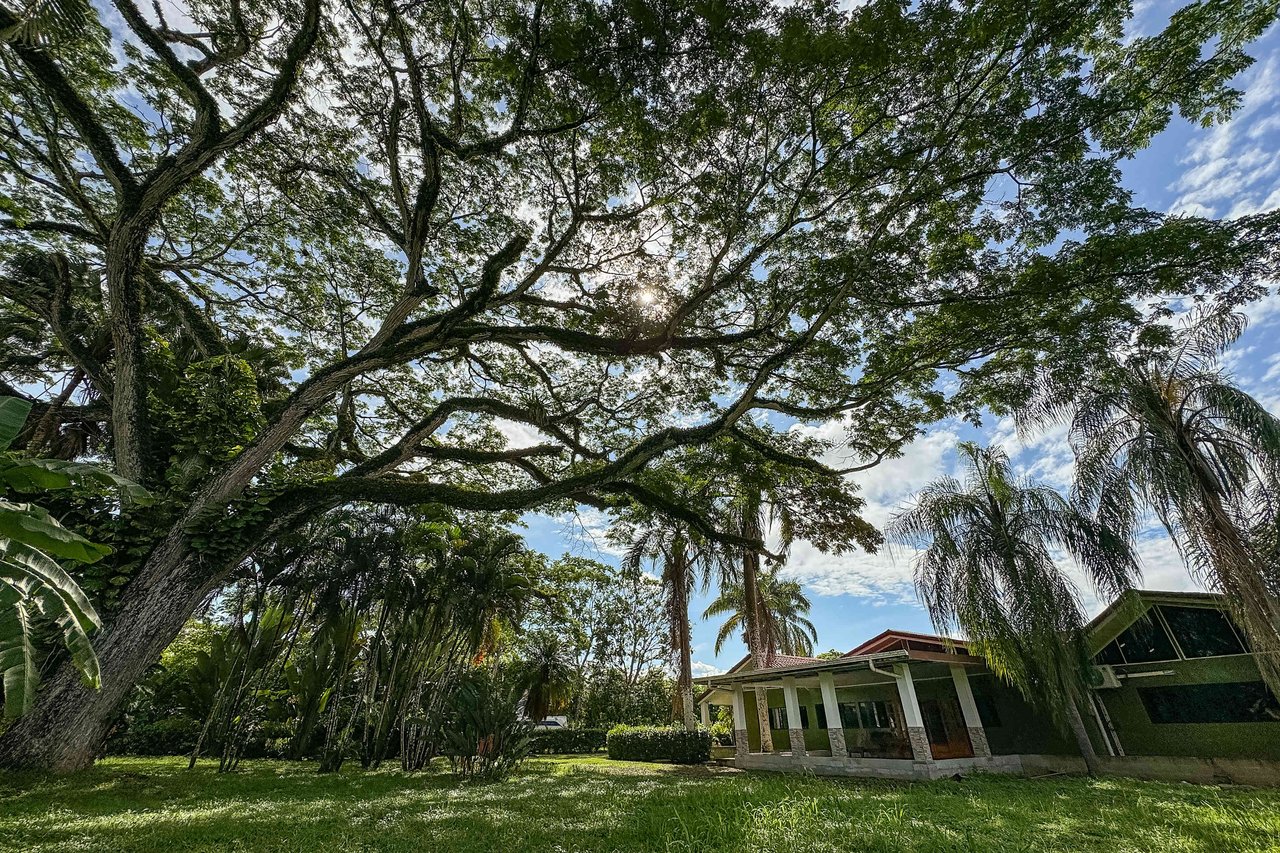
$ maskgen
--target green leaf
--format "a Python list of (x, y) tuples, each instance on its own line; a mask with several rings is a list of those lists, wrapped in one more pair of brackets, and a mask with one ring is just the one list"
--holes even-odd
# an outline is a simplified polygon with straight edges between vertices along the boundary
[(0, 43), (18, 43), (30, 46), (40, 46), (56, 42), (73, 40), (82, 33), (92, 15), (92, 5), (86, 0), (34, 0), (20, 14), (15, 23), (0, 29)]
[(34, 699), (35, 690), (38, 684), (38, 668), (35, 663), (36, 657), (34, 648), (31, 642), (31, 630), (29, 612), (22, 595), (6, 583), (0, 580), (0, 675), (3, 679), (4, 693), (4, 718), (11, 719), (18, 717), (29, 709)]
[(19, 504), (0, 500), (0, 536), (53, 555), (57, 557), (87, 563), (92, 563), (111, 553), (112, 549), (105, 545), (95, 543), (66, 528), (44, 509), (30, 504)]
[(7, 450), (21, 430), (31, 409), (32, 403), (13, 397), (0, 397), (0, 451)]
[(62, 631), (64, 644), (87, 686), (97, 688), (100, 684), (100, 666), (88, 637), (88, 633), (100, 627), (101, 621), (88, 598), (67, 572), (48, 556), (36, 549), (11, 539), (0, 539), (0, 666), (5, 686), (5, 716), (12, 718), (24, 713), (30, 706), (39, 678), (35, 652), (31, 639), (30, 608), (34, 607), (54, 620)]
[(37, 596), (53, 593), (60, 603), (56, 609), (71, 613), (81, 628), (86, 632), (97, 629), (101, 624), (100, 619), (88, 598), (68, 573), (46, 554), (21, 542), (0, 538), (0, 576), (14, 588), (28, 596)]
[(94, 465), (55, 459), (21, 459), (0, 470), (0, 479), (13, 490), (22, 493), (29, 493), (69, 488), (76, 485), (119, 489), (123, 499), (139, 505), (150, 505), (155, 501), (148, 490), (134, 482)]

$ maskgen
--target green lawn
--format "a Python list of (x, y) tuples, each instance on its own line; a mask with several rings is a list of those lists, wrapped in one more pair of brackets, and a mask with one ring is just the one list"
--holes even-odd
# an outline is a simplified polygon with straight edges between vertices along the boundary
[(980, 778), (926, 783), (859, 782), (614, 762), (595, 757), (533, 760), (509, 783), (459, 785), (445, 772), (410, 775), (389, 771), (321, 776), (308, 765), (250, 761), (238, 773), (219, 776), (210, 765), (188, 772), (179, 759), (109, 759), (92, 771), (69, 777), (0, 775), (0, 851), (327, 850), (439, 850), (459, 851), (578, 850), (875, 850), (992, 850), (1207, 851), (1280, 850), (1280, 791), (1112, 780)]

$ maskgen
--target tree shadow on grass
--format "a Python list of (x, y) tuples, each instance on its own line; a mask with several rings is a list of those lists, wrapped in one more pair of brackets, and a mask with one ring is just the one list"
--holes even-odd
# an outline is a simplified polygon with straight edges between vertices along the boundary
[(0, 849), (37, 851), (306, 850), (734, 850), (1003, 850), (1264, 850), (1280, 845), (1280, 795), (1275, 792), (1079, 779), (1033, 781), (993, 777), (928, 783), (888, 783), (624, 764), (595, 759), (530, 761), (517, 777), (500, 784), (459, 784), (445, 771), (406, 775), (396, 770), (319, 775), (312, 764), (248, 762), (240, 772), (220, 775), (206, 765), (188, 773), (179, 759), (113, 760), (85, 773), (64, 777), (0, 775)]

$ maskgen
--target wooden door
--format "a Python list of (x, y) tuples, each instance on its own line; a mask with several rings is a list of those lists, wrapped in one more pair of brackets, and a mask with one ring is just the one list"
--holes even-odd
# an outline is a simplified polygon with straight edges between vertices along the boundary
[(957, 699), (925, 699), (920, 702), (921, 712), (933, 759), (942, 759), (972, 757), (973, 752)]

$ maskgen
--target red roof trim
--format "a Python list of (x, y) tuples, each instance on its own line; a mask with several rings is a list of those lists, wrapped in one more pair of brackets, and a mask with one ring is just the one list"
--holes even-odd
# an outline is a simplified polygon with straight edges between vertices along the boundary
[(966, 648), (966, 644), (962, 641), (937, 635), (924, 634), (890, 629), (865, 642), (846, 653), (841, 657), (851, 657), (883, 651), (887, 647), (898, 641), (919, 641), (946, 646), (950, 645), (960, 648)]

